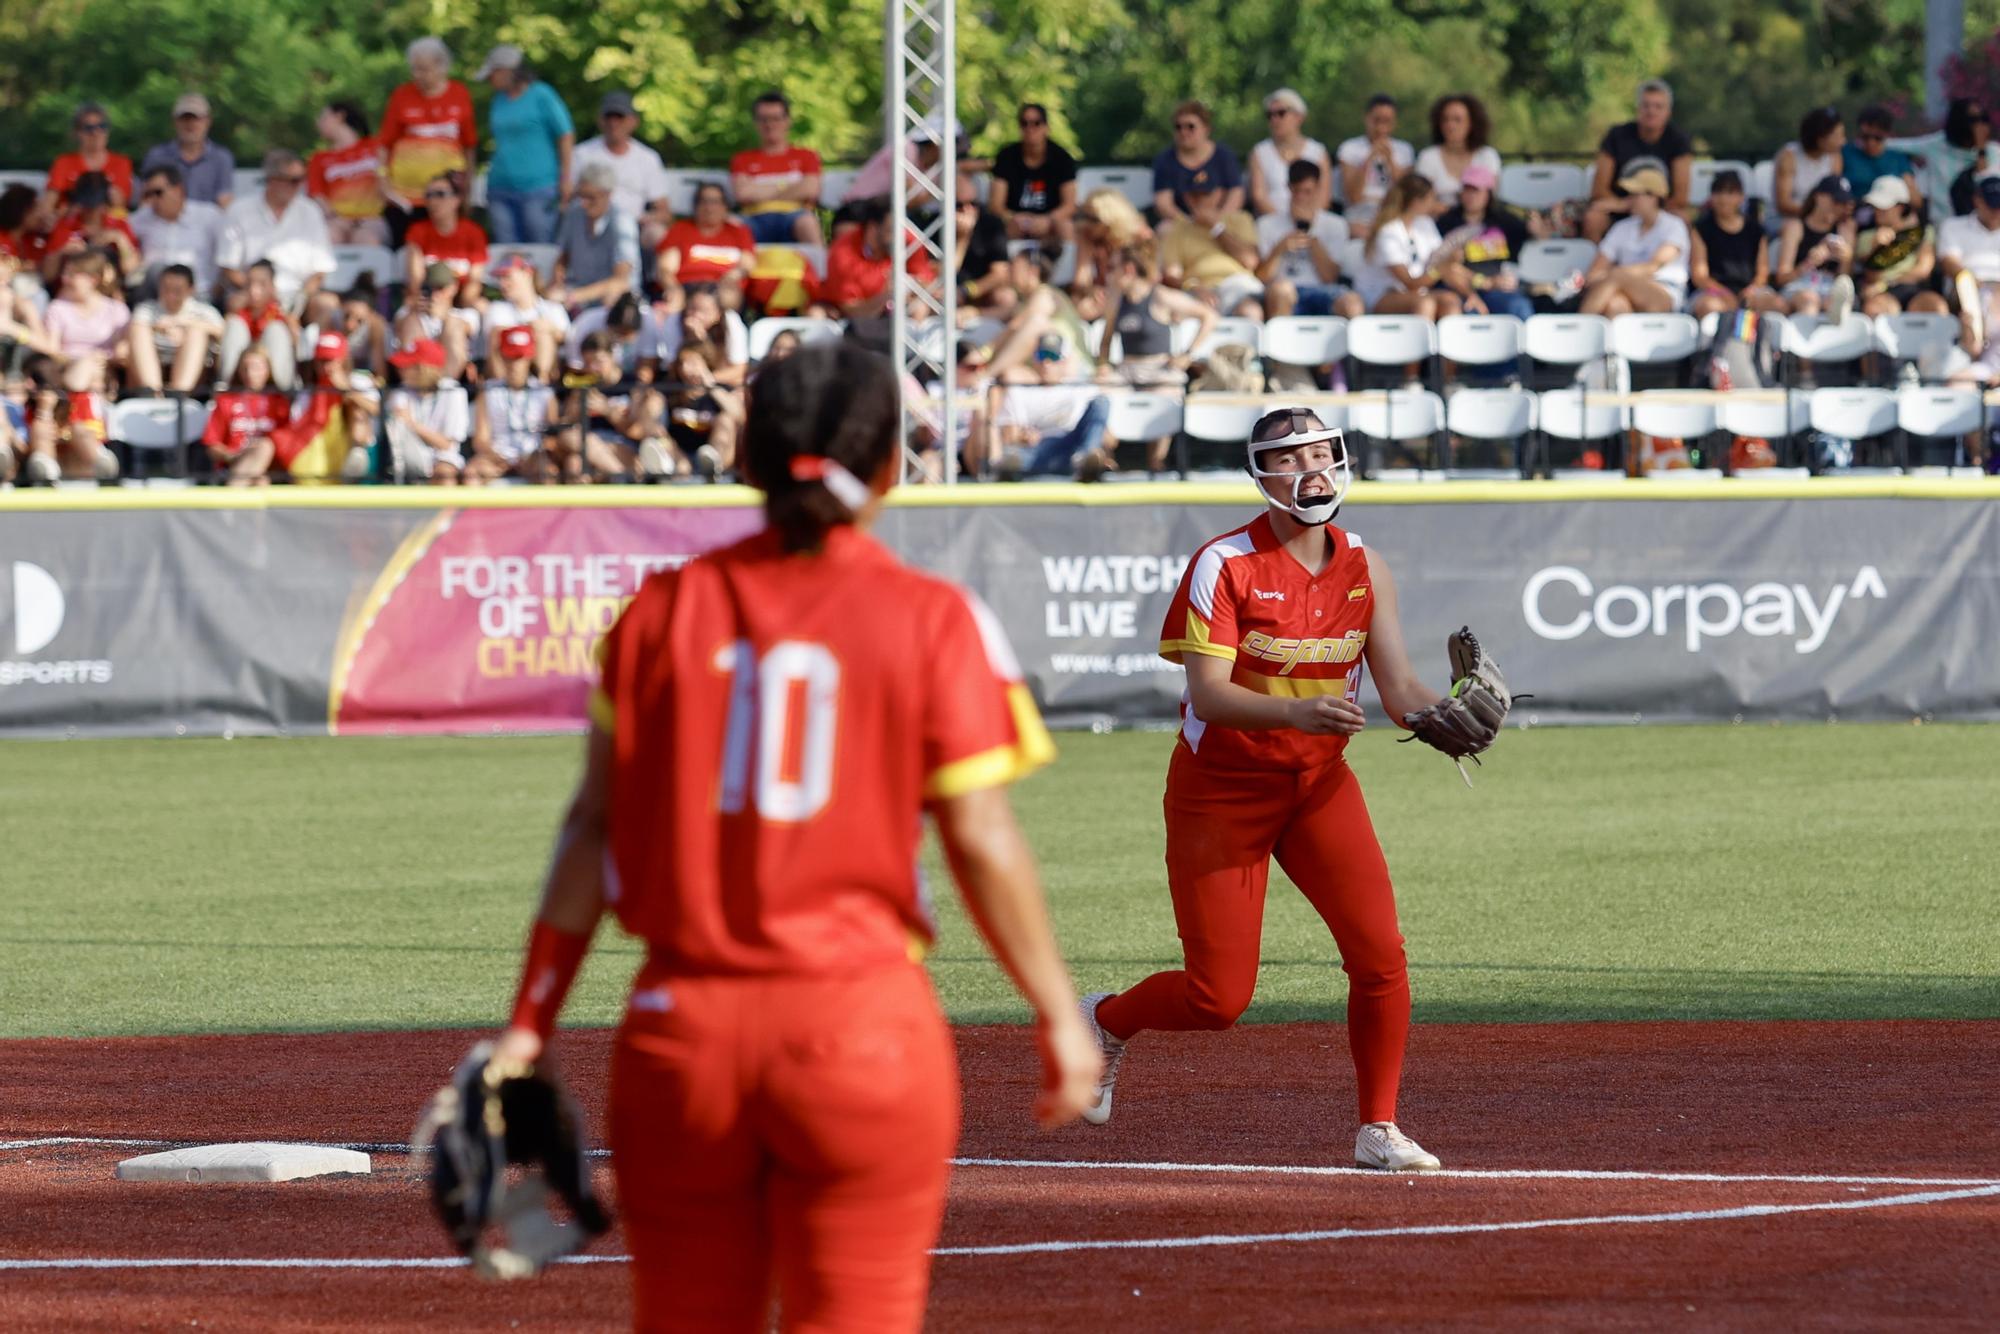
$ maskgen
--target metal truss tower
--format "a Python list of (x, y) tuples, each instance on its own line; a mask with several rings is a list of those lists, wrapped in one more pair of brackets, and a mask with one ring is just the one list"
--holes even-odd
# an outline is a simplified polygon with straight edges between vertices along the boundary
[[(894, 166), (891, 201), (892, 233), (892, 353), (903, 389), (902, 414), (905, 478), (918, 461), (907, 446), (917, 426), (938, 432), (945, 481), (956, 482), (958, 466), (956, 435), (959, 412), (955, 401), (956, 253), (955, 185), (957, 172), (954, 0), (886, 0), (888, 23), (887, 44), (886, 137)], [(935, 294), (908, 273), (909, 259), (919, 250), (928, 255), (939, 278)], [(916, 164), (911, 148), (921, 130), (936, 142), (941, 158), (927, 173)], [(912, 378), (943, 387), (935, 404), (911, 396)]]

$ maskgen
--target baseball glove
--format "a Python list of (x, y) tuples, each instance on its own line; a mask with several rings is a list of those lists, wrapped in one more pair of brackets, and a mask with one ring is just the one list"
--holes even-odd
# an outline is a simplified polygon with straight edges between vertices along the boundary
[(1420, 740), (1457, 761), (1474, 758), (1493, 744), (1513, 702), (1499, 669), (1467, 626), (1447, 638), (1447, 646), (1454, 678), (1450, 693), (1430, 706), (1405, 716), (1404, 721), (1413, 734), (1405, 740)]

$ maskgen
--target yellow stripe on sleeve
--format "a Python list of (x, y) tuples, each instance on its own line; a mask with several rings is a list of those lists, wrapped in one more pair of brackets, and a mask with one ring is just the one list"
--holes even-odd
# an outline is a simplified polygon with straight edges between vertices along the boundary
[(588, 699), (586, 712), (591, 723), (600, 730), (609, 733), (615, 732), (616, 711), (612, 700), (602, 686), (592, 688)]
[(1232, 646), (1215, 643), (1211, 640), (1209, 625), (1199, 612), (1190, 606), (1183, 639), (1162, 639), (1159, 651), (1161, 656), (1174, 663), (1185, 663), (1184, 654), (1190, 652), (1232, 661), (1237, 658), (1237, 650)]
[(1050, 763), (1056, 756), (1056, 748), (1025, 684), (1015, 683), (1008, 687), (1008, 702), (1017, 735), (1014, 741), (943, 765), (932, 773), (925, 786), (926, 799), (949, 798), (984, 789), (1009, 784)]

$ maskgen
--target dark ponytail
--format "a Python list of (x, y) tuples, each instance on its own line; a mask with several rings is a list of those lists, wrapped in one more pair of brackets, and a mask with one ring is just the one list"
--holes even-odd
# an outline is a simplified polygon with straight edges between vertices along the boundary
[(818, 551), (832, 527), (852, 521), (858, 508), (836, 494), (839, 485), (812, 475), (817, 465), (794, 460), (824, 460), (845, 470), (864, 485), (872, 481), (895, 454), (900, 426), (897, 376), (887, 359), (842, 339), (808, 345), (775, 364), (767, 364), (757, 377), (745, 432), (745, 457), (752, 480), (766, 492), (766, 517), (788, 552)]

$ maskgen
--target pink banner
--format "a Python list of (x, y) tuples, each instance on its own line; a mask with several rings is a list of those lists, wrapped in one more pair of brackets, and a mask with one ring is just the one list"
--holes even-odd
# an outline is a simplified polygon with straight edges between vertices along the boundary
[(762, 513), (748, 508), (630, 509), (458, 509), (431, 517), (403, 543), (366, 597), (349, 608), (333, 666), (328, 723), (333, 734), (578, 730), (582, 727), (598, 644), (648, 575), (761, 528)]

